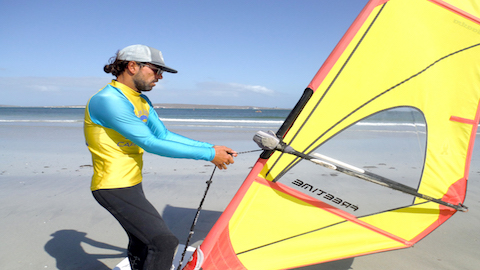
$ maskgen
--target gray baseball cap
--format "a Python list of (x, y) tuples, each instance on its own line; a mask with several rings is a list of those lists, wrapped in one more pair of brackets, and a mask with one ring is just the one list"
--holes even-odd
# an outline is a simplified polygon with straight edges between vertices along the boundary
[(177, 73), (177, 70), (171, 68), (165, 65), (165, 63), (161, 51), (151, 47), (143, 45), (137, 44), (138, 45), (133, 45), (126, 47), (119, 51), (117, 58), (120, 60), (132, 61), (141, 62), (147, 62), (161, 67), (164, 71), (172, 73)]

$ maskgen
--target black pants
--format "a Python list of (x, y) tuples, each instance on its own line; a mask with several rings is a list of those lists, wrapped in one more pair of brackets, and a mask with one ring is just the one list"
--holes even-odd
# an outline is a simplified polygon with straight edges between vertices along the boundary
[(97, 190), (93, 191), (93, 195), (100, 205), (107, 209), (119, 222), (126, 232), (129, 238), (128, 256), (132, 270), (171, 270), (173, 257), (178, 244), (178, 240), (171, 232), (158, 212), (145, 197), (141, 183), (135, 186), (126, 188)]

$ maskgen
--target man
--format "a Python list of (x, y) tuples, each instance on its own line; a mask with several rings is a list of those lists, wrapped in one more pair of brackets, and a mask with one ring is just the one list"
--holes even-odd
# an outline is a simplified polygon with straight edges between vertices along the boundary
[(119, 51), (104, 68), (105, 72), (113, 74), (117, 78), (89, 99), (85, 112), (84, 132), (88, 148), (92, 155), (94, 174), (92, 178), (91, 189), (96, 200), (114, 216), (125, 230), (129, 238), (128, 255), (132, 269), (170, 269), (178, 240), (170, 231), (157, 211), (146, 199), (142, 189), (143, 151), (173, 158), (184, 158), (210, 161), (222, 170), (234, 162), (232, 157), (238, 154), (231, 149), (224, 146), (217, 146), (193, 140), (171, 132), (162, 124), (149, 99), (141, 93), (150, 91), (158, 80), (163, 78), (163, 72), (177, 73), (177, 71), (165, 65), (161, 52), (156, 49), (142, 45), (131, 45)]

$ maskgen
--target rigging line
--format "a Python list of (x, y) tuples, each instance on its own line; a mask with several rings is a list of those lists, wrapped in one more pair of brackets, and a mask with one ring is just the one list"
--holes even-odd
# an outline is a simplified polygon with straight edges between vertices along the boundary
[[(317, 103), (305, 120), (298, 129), (298, 130), (292, 138), (290, 143), (294, 141), (297, 136), (302, 129), (313, 114), (317, 108), (338, 78), (363, 41), (378, 18), (387, 4), (388, 3), (384, 3), (378, 12), (375, 17), (366, 30), (344, 63), (340, 69), (337, 73), (334, 78)], [(277, 175), (277, 179), (278, 178), (282, 177), (288, 170), (292, 165), (298, 161), (298, 159), (296, 159), (286, 166), (286, 170), (284, 170)], [(266, 175), (268, 175), (273, 169), (280, 158), (280, 156), (274, 163), (269, 170)], [(320, 135), (319, 139), (324, 136), (328, 132), (327, 130), (324, 134)]]
[[(188, 237), (186, 241), (185, 247), (180, 260), (179, 263), (179, 267), (178, 265), (177, 270), (180, 270), (183, 263), (184, 258), (186, 254), (187, 249), (192, 236), (193, 236), (195, 227), (198, 220), (199, 215), (208, 192), (214, 175), (217, 167), (215, 165), (214, 168), (210, 177), (208, 181), (206, 181), (207, 186), (198, 208), (197, 209), (195, 216), (192, 223)], [(245, 151), (241, 152), (237, 152), (237, 154), (243, 154), (255, 152), (260, 151), (264, 151), (261, 149), (257, 149), (253, 150)]]
[(188, 237), (186, 241), (185, 247), (180, 260), (179, 263), (177, 270), (180, 270), (183, 263), (184, 258), (190, 241), (194, 233), (194, 229), (198, 219), (201, 210), (212, 181), (213, 177), (217, 167), (215, 165), (214, 168), (210, 177), (208, 181), (206, 182), (207, 186), (198, 208), (197, 209), (196, 214), (192, 223)]
[(347, 220), (344, 220), (327, 226), (315, 229), (302, 233), (288, 237), (266, 244), (256, 247), (243, 251), (236, 253), (237, 256), (248, 252), (256, 250), (262, 248), (279, 243), (296, 238), (302, 236), (312, 233), (335, 226), (339, 224), (347, 222)]
[(417, 203), (413, 203), (410, 205), (401, 206), (389, 209), (383, 210), (378, 212), (357, 216), (357, 219), (360, 219), (373, 216), (379, 214), (381, 214), (389, 212), (393, 212), (401, 210), (414, 206), (418, 206), (430, 203), (430, 201), (425, 201), (423, 202)]
[(257, 149), (253, 150), (245, 151), (241, 152), (237, 152), (237, 154), (243, 154), (250, 153), (254, 152), (263, 151), (263, 149)]

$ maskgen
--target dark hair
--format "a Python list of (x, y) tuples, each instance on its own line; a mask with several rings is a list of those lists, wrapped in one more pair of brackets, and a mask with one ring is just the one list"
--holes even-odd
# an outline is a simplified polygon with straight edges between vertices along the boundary
[(104, 66), (104, 71), (107, 73), (111, 73), (116, 77), (117, 77), (124, 72), (127, 66), (130, 61), (116, 59), (118, 58), (118, 51), (117, 54), (109, 59), (109, 64), (108, 64)]

